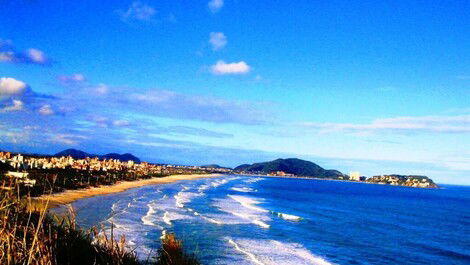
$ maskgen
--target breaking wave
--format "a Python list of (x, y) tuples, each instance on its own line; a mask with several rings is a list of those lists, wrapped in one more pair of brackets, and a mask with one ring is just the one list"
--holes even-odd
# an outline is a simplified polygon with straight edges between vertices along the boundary
[(274, 240), (265, 240), (243, 239), (234, 239), (227, 237), (226, 239), (230, 245), (231, 245), (239, 252), (247, 256), (249, 260), (255, 264), (262, 265), (287, 264), (304, 265), (308, 264), (323, 265), (330, 265), (331, 263), (321, 257), (315, 255), (301, 245), (296, 243), (286, 243)]
[(235, 191), (242, 192), (254, 192), (255, 190), (251, 188), (247, 187), (233, 187), (230, 189)]

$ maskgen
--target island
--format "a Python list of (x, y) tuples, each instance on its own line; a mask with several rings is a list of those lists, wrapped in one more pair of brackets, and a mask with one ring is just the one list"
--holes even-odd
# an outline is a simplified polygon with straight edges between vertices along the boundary
[(434, 181), (426, 176), (410, 175), (402, 175), (394, 174), (375, 176), (368, 178), (359, 174), (359, 172), (352, 172), (348, 175), (334, 169), (326, 169), (312, 162), (295, 158), (282, 159), (280, 158), (272, 161), (249, 164), (243, 164), (238, 166), (233, 169), (234, 173), (239, 174), (248, 174), (272, 176), (287, 177), (298, 177), (347, 181), (364, 182), (374, 184), (381, 184), (399, 186), (415, 187), (420, 188), (438, 188), (438, 185), (434, 183)]
[(426, 176), (412, 175), (397, 175), (388, 175), (374, 176), (366, 180), (367, 183), (382, 184), (394, 185), (403, 186), (413, 187), (426, 188), (435, 188), (439, 187), (434, 183), (434, 181)]
[(312, 162), (295, 158), (281, 159), (282, 158), (271, 161), (251, 164), (244, 164), (239, 166), (234, 169), (235, 172), (251, 174), (262, 174), (284, 176), (304, 176), (321, 178), (340, 179), (346, 175), (337, 170), (329, 170), (325, 169), (318, 165)]

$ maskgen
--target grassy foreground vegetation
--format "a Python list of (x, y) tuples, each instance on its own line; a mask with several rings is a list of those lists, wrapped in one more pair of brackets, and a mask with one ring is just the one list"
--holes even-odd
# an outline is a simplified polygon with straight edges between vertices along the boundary
[(173, 234), (168, 234), (162, 240), (161, 248), (157, 250), (154, 258), (143, 262), (138, 260), (134, 252), (126, 246), (126, 240), (124, 236), (116, 240), (111, 229), (109, 236), (103, 229), (94, 228), (88, 231), (80, 229), (76, 224), (73, 211), (64, 216), (60, 216), (49, 214), (46, 207), (42, 207), (36, 210), (30, 196), (22, 196), (17, 180), (5, 178), (0, 188), (0, 264), (14, 265), (19, 264), (57, 265), (68, 264), (97, 264), (136, 265), (145, 264), (166, 265), (175, 264), (190, 265), (199, 263), (193, 256), (184, 253), (181, 241), (177, 240)]

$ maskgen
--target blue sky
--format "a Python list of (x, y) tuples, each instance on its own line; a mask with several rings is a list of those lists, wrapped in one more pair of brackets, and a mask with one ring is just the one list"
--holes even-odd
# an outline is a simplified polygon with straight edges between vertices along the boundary
[(175, 1), (1, 1), (0, 18), (0, 149), (28, 152), (54, 153), (65, 148), (77, 148), (93, 153), (130, 152), (148, 161), (193, 164), (216, 163), (229, 166), (284, 157), (300, 157), (343, 172), (358, 171), (366, 175), (390, 173), (427, 175), (443, 183), (470, 184), (470, 21), (468, 1), (367, 1), (249, 1), (237, 0)]

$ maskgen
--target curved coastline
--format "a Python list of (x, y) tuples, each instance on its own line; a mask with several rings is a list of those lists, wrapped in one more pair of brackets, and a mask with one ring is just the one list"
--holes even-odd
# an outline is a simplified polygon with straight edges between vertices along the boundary
[(75, 201), (86, 198), (114, 193), (122, 192), (132, 188), (135, 188), (150, 185), (171, 183), (182, 180), (189, 180), (193, 179), (217, 177), (223, 176), (223, 174), (195, 174), (193, 175), (172, 175), (164, 177), (158, 177), (133, 181), (124, 181), (108, 186), (104, 185), (102, 186), (76, 190), (67, 190), (63, 192), (39, 196), (39, 197), (31, 198), (36, 202), (36, 206), (40, 208), (47, 206), (47, 208), (54, 208), (63, 205), (69, 204)]

